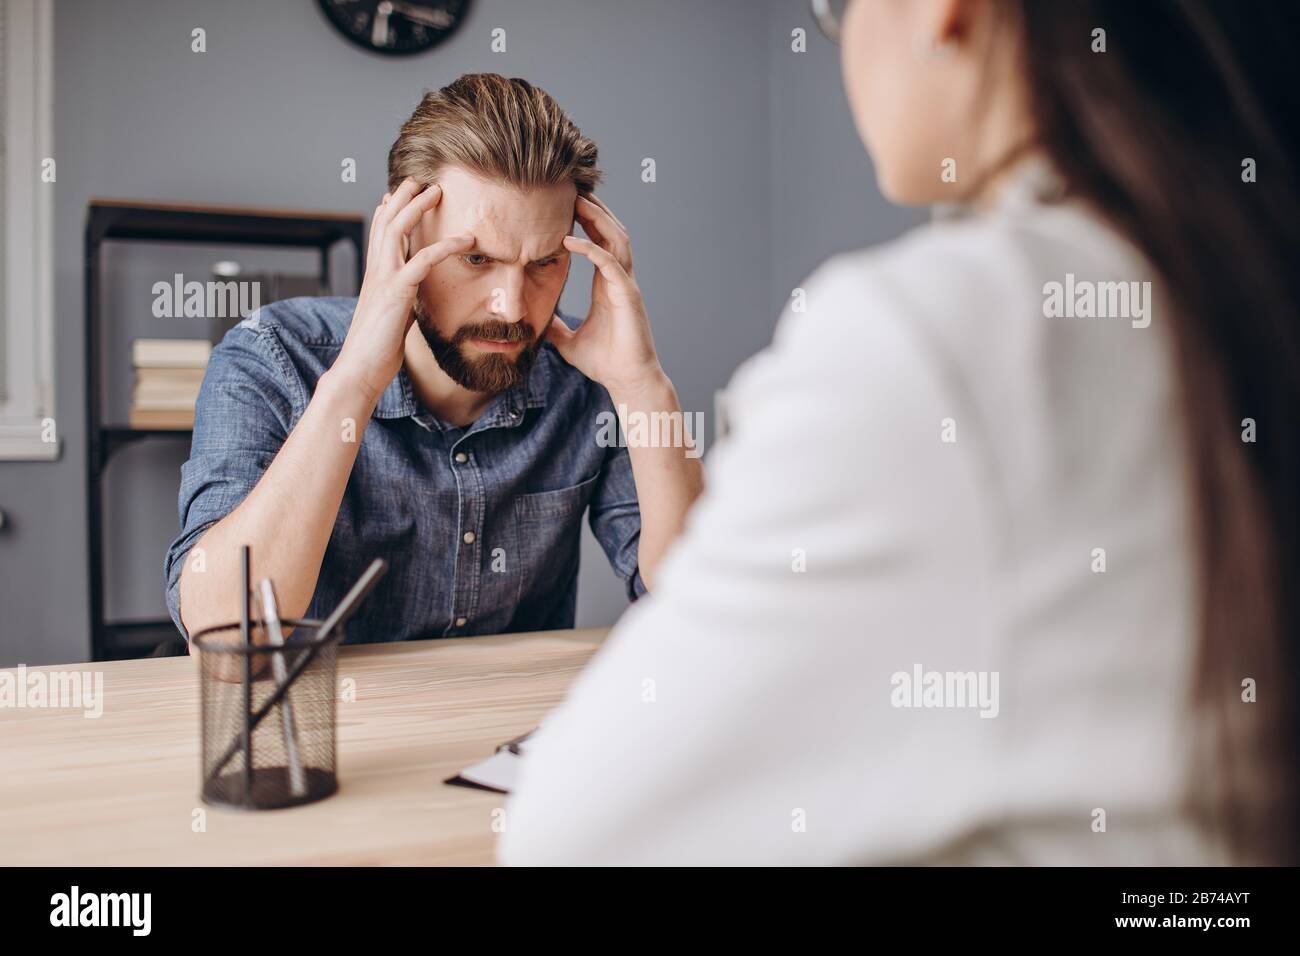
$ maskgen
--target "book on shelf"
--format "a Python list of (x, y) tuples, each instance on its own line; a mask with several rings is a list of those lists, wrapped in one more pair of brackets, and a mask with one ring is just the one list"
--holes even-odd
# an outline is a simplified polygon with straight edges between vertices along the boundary
[(145, 411), (193, 410), (196, 403), (196, 394), (184, 395), (161, 395), (155, 396), (146, 394), (134, 393), (132, 399), (131, 408)]
[(132, 341), (133, 364), (136, 368), (205, 369), (213, 346), (207, 339), (159, 339), (139, 338)]
[(131, 428), (146, 429), (172, 429), (179, 430), (192, 429), (194, 422), (194, 410), (192, 406), (187, 410), (155, 410), (131, 408), (129, 421)]
[(202, 383), (202, 375), (191, 377), (169, 378), (154, 375), (155, 369), (137, 369), (136, 379), (132, 394), (133, 405), (144, 408), (170, 407), (179, 402), (187, 401), (192, 405), (198, 394)]
[(136, 381), (141, 385), (155, 390), (166, 389), (196, 389), (201, 385), (206, 369), (201, 368), (136, 367)]
[(211, 350), (211, 343), (206, 340), (184, 339), (137, 339), (132, 342), (132, 354), (135, 373), (129, 417), (131, 427), (155, 429), (187, 429), (193, 427), (195, 405)]

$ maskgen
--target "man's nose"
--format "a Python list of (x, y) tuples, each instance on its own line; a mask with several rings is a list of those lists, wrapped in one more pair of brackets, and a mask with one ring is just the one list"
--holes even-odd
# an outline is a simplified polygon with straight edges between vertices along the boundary
[(506, 322), (521, 322), (527, 315), (524, 293), (523, 277), (510, 274), (504, 277), (504, 282), (492, 289), (489, 309), (499, 319)]

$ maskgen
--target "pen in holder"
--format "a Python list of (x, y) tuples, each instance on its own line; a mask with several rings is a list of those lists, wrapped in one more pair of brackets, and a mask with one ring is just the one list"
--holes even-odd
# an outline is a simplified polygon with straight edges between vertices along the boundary
[[(191, 637), (198, 656), (201, 698), (201, 798), (206, 804), (245, 809), (270, 809), (300, 805), (327, 797), (337, 790), (336, 757), (336, 651), (346, 623), (386, 570), (386, 563), (376, 558), (326, 619), (279, 619), (272, 582), (263, 579), (257, 596), (261, 612), (254, 616), (248, 548), (242, 549), (243, 599), (240, 622), (208, 628)], [(285, 638), (281, 627), (293, 631)]]

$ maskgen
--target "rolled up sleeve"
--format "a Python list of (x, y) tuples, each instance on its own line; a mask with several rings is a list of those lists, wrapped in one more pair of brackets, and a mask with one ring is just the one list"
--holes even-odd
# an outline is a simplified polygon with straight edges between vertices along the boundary
[(623, 580), (629, 601), (635, 601), (647, 592), (639, 571), (638, 550), (641, 523), (639, 506), (629, 453), (626, 448), (610, 448), (590, 503), (589, 522), (592, 531), (604, 550), (615, 573)]
[(182, 467), (178, 504), (180, 532), (168, 549), (164, 563), (167, 608), (182, 637), (190, 639), (180, 617), (179, 585), (182, 568), (193, 546), (209, 527), (236, 509), (259, 480), (287, 438), (301, 401), (292, 393), (291, 378), (286, 375), (287, 361), (271, 327), (261, 325), (256, 313), (228, 333), (212, 353), (197, 402), (190, 457)]

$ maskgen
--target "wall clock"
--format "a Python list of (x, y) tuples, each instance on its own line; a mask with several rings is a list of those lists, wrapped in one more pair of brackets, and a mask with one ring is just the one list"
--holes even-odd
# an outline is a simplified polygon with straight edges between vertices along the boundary
[(333, 26), (350, 41), (371, 51), (389, 55), (408, 55), (425, 51), (439, 44), (453, 33), (464, 19), (472, 0), (319, 0), (319, 5)]

